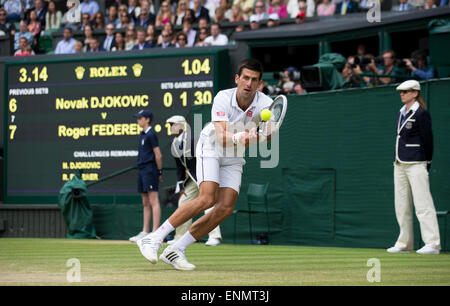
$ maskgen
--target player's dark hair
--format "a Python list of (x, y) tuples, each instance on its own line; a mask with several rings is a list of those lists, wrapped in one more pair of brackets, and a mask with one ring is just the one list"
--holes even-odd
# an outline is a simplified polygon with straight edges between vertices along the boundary
[(256, 71), (260, 73), (260, 79), (261, 79), (263, 72), (263, 67), (261, 63), (258, 60), (249, 58), (251, 59), (246, 59), (240, 62), (239, 66), (238, 67), (238, 73), (236, 73), (240, 76), (244, 68), (247, 69), (254, 71)]

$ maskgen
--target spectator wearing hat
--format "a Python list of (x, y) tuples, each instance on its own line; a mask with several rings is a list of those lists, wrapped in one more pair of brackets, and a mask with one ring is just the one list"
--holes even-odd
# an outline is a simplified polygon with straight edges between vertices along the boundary
[[(199, 189), (197, 183), (196, 171), (195, 140), (194, 135), (190, 129), (186, 124), (186, 119), (182, 116), (176, 115), (167, 119), (166, 123), (170, 123), (170, 129), (171, 133), (174, 137), (171, 147), (171, 152), (175, 160), (177, 171), (177, 180), (175, 194), (179, 194), (178, 207), (199, 196)], [(222, 239), (219, 225), (209, 233), (209, 238), (205, 245), (210, 246), (216, 246), (220, 244)], [(174, 240), (168, 241), (169, 246), (184, 235), (188, 230), (192, 223), (192, 219), (191, 219), (176, 228), (176, 232)], [(204, 211), (205, 215), (213, 209), (212, 207)]]
[(159, 185), (162, 181), (162, 155), (160, 150), (158, 138), (156, 133), (152, 127), (153, 115), (151, 111), (147, 110), (142, 110), (133, 116), (137, 119), (137, 124), (144, 130), (140, 133), (138, 145), (138, 156), (137, 160), (138, 172), (138, 192), (141, 194), (143, 206), (143, 224), (142, 231), (128, 240), (135, 242), (147, 235), (150, 231), (150, 227), (151, 219), (153, 222), (153, 231), (160, 227), (161, 209), (158, 195)]
[(250, 21), (249, 19), (250, 24), (250, 28), (251, 30), (255, 30), (260, 28), (260, 23), (259, 19), (256, 15), (252, 15), (251, 17), (250, 15)]
[(269, 15), (269, 19), (267, 23), (267, 27), (271, 27), (278, 26), (280, 23), (280, 19), (278, 15), (279, 14), (274, 13)]
[(297, 14), (295, 21), (296, 24), (299, 24), (305, 22), (306, 18), (306, 13), (301, 11)]
[(400, 232), (395, 245), (386, 250), (391, 253), (405, 253), (411, 251), (414, 245), (413, 228), (413, 212), (412, 205), (414, 204), (416, 215), (420, 225), (421, 236), (425, 246), (418, 250), (418, 254), (439, 254), (441, 249), (439, 230), (435, 208), (430, 191), (429, 180), (429, 170), (431, 165), (433, 150), (433, 135), (430, 115), (426, 108), (425, 103), (420, 93), (421, 88), (419, 83), (415, 80), (409, 80), (400, 84), (396, 89), (400, 94), (400, 98), (404, 106), (399, 110), (396, 128), (396, 135), (394, 173), (394, 193), (396, 218), (400, 228)]

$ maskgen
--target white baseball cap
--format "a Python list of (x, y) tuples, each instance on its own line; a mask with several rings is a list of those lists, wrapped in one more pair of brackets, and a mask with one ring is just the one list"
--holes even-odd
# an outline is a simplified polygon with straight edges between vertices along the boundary
[(249, 19), (249, 21), (250, 23), (255, 22), (259, 22), (258, 16), (254, 15), (251, 15)]
[(399, 85), (396, 89), (397, 91), (410, 90), (415, 90), (420, 91), (421, 89), (420, 83), (418, 81), (414, 80), (407, 80)]
[(184, 117), (179, 115), (175, 115), (166, 120), (167, 123), (175, 123), (173, 124), (179, 123), (184, 124), (186, 121)]
[(273, 13), (269, 15), (269, 20), (278, 20), (280, 19), (277, 13)]

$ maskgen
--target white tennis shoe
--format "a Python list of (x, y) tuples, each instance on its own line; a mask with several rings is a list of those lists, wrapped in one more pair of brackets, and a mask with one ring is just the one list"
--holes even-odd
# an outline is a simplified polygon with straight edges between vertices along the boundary
[(137, 244), (139, 247), (141, 254), (149, 261), (153, 264), (156, 264), (158, 260), (158, 252), (161, 247), (161, 243), (162, 243), (159, 239), (155, 238), (151, 233), (141, 239), (137, 240)]
[(180, 270), (194, 270), (196, 266), (188, 262), (183, 251), (176, 249), (171, 246), (168, 246), (163, 252), (160, 256), (159, 258), (166, 263), (173, 266), (175, 269)]
[(221, 242), (221, 240), (217, 238), (209, 238), (205, 244), (207, 246), (216, 246), (220, 244)]
[(416, 251), (416, 253), (421, 254), (433, 254), (435, 255), (440, 254), (440, 250), (434, 248), (429, 246), (425, 246), (420, 249)]
[(398, 248), (394, 246), (394, 247), (389, 248), (388, 247), (387, 252), (392, 253), (407, 253), (411, 252), (407, 250), (403, 250)]
[(140, 233), (135, 236), (134, 236), (128, 239), (130, 240), (128, 241), (135, 242), (136, 244), (137, 240), (138, 240), (144, 237), (150, 233), (142, 232), (140, 232)]

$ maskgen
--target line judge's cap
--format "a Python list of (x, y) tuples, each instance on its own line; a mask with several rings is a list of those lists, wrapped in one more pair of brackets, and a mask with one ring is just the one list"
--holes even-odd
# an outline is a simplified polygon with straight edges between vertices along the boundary
[(397, 91), (410, 90), (415, 90), (420, 91), (421, 89), (420, 83), (418, 81), (414, 80), (407, 80), (399, 85), (396, 89)]
[(175, 115), (166, 120), (167, 123), (172, 123), (176, 124), (179, 123), (184, 124), (186, 121), (184, 117), (179, 115)]
[(142, 110), (137, 113), (138, 114), (133, 115), (133, 117), (138, 118), (143, 117), (150, 118), (151, 120), (153, 119), (153, 115), (151, 111), (147, 110)]

